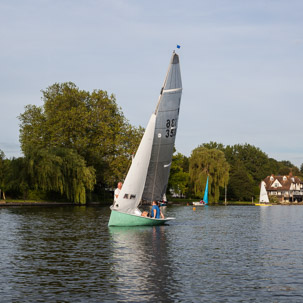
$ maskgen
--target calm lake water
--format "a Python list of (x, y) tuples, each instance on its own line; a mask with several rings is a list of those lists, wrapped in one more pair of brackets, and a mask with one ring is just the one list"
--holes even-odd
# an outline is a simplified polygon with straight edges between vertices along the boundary
[(195, 212), (190, 206), (170, 206), (165, 213), (178, 219), (169, 225), (157, 227), (107, 228), (110, 210), (106, 207), (32, 207), (0, 208), (0, 302), (168, 302), (303, 302), (303, 206), (282, 206), (264, 207), (242, 206), (210, 206), (198, 208)]

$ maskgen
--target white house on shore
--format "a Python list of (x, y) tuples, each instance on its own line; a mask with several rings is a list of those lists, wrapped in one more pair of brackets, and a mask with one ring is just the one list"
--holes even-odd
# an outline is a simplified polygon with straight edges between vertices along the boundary
[(267, 192), (269, 196), (276, 196), (280, 202), (303, 202), (303, 181), (299, 178), (290, 174), (287, 176), (279, 176), (281, 175), (275, 176), (276, 175), (267, 176), (264, 180), (266, 187)]

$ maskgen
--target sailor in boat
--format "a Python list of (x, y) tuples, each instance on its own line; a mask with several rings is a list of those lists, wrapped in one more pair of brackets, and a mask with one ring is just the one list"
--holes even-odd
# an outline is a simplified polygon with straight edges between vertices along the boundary
[(151, 218), (154, 218), (159, 219), (160, 217), (160, 209), (157, 202), (155, 201), (153, 201), (152, 204), (151, 214)]
[(122, 186), (122, 182), (118, 182), (117, 187), (114, 192), (114, 206), (116, 203), (121, 190)]
[(152, 203), (151, 216), (150, 216), (151, 218), (160, 219), (160, 218), (164, 219), (164, 216), (161, 210), (159, 204), (161, 204), (156, 201), (153, 201)]
[(201, 199), (200, 204), (204, 204), (203, 205), (206, 203), (202, 200)]
[(141, 215), (141, 216), (145, 217), (149, 217), (149, 213), (147, 211), (143, 211)]

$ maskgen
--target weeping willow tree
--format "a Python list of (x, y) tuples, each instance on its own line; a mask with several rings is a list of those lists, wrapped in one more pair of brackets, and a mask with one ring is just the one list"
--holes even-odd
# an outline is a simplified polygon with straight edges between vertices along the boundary
[(35, 149), (29, 152), (26, 156), (29, 184), (36, 189), (40, 189), (44, 191), (54, 191), (66, 196), (67, 199), (76, 203), (85, 204), (86, 202), (86, 195), (87, 191), (92, 191), (96, 182), (95, 171), (94, 167), (87, 167), (84, 159), (76, 151), (65, 148), (54, 148), (50, 149)]
[(226, 160), (223, 152), (219, 150), (215, 149), (208, 149), (202, 146), (200, 146), (193, 150), (189, 160), (189, 170), (190, 180), (193, 186), (194, 194), (197, 196), (202, 197), (204, 193), (207, 177), (209, 174), (209, 202), (218, 202), (220, 194), (220, 187), (224, 187), (227, 185), (229, 177), (229, 165)]

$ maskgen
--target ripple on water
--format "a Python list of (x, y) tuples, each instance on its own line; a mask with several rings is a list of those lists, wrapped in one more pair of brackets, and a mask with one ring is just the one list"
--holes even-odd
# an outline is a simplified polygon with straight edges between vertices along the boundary
[(175, 206), (167, 208), (167, 214), (177, 218), (171, 225), (158, 227), (112, 228), (107, 227), (109, 212), (108, 208), (94, 207), (25, 207), (0, 209), (1, 238), (0, 279), (1, 286), (0, 290), (1, 302), (16, 302), (24, 300), (28, 302), (48, 301), (69, 302), (109, 302), (113, 301), (150, 302), (279, 302), (300, 301), (302, 295), (303, 269), (301, 254), (303, 250), (301, 217), (303, 213), (303, 207), (288, 207), (278, 206), (267, 208), (232, 206), (222, 207), (202, 207), (193, 212), (192, 207)]

